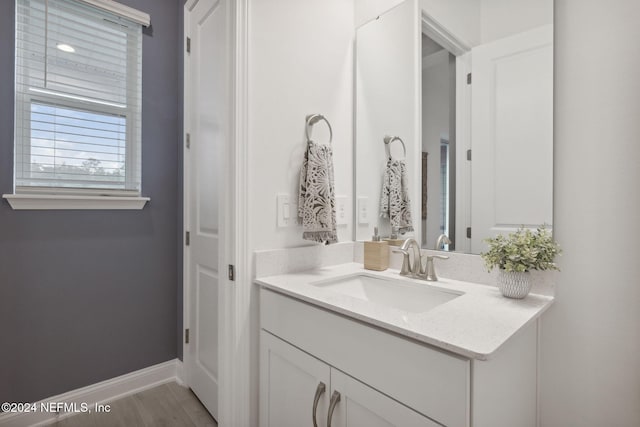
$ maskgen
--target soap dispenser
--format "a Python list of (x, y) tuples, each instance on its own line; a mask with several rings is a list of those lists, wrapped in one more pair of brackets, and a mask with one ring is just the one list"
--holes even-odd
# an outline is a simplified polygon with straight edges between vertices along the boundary
[(382, 241), (380, 236), (378, 233), (378, 228), (374, 227), (374, 234), (371, 241), (364, 241), (364, 268), (369, 270), (382, 271), (387, 269), (389, 265), (389, 249), (387, 241)]
[(398, 233), (399, 235), (398, 227), (396, 226), (392, 226), (392, 231), (390, 236), (391, 237), (383, 239), (388, 243), (389, 246), (400, 246), (404, 243), (404, 239), (399, 238)]

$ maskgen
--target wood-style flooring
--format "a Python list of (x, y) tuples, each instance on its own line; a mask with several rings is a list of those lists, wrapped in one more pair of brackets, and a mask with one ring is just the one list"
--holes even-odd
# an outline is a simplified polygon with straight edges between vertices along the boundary
[(190, 389), (181, 386), (173, 381), (109, 403), (111, 409), (109, 413), (91, 413), (75, 415), (61, 420), (51, 425), (58, 427), (129, 427), (191, 426), (200, 427), (209, 426), (218, 427), (216, 422)]

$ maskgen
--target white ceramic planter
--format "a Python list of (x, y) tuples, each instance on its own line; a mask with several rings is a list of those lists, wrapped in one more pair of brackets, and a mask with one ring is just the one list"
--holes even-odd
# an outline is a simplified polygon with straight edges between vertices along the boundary
[(527, 296), (531, 289), (532, 285), (531, 274), (528, 272), (508, 272), (504, 270), (499, 270), (498, 277), (498, 286), (500, 290), (505, 297), (521, 299)]

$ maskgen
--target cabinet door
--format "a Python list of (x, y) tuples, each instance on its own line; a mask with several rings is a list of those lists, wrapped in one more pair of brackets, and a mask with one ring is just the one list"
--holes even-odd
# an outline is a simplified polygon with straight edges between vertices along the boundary
[[(331, 369), (331, 403), (328, 414), (331, 418), (330, 427), (388, 427), (392, 426), (411, 427), (423, 426), (436, 427), (440, 425), (372, 388), (337, 370)], [(337, 395), (341, 399), (336, 403)], [(335, 409), (331, 412), (333, 405)]]
[(330, 367), (312, 356), (262, 330), (260, 337), (260, 418), (259, 423), (261, 427), (291, 427), (314, 426), (312, 415), (315, 403), (317, 415), (317, 427), (326, 427), (328, 403), (328, 396), (330, 388)]

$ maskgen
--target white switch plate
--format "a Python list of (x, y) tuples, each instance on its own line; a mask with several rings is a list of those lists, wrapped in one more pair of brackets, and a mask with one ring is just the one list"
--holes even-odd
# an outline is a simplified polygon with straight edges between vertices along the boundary
[(287, 194), (277, 194), (277, 226), (282, 228), (283, 227), (288, 227), (291, 222), (291, 211), (290, 196)]
[(348, 219), (347, 204), (348, 198), (345, 196), (336, 196), (336, 221), (337, 225), (344, 225), (348, 224)]
[(368, 224), (369, 222), (369, 214), (368, 197), (358, 197), (358, 223), (361, 224)]

